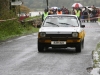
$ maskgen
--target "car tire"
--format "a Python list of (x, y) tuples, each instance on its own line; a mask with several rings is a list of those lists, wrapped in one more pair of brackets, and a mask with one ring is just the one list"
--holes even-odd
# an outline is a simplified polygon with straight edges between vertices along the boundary
[(44, 52), (44, 46), (40, 43), (38, 41), (38, 52)]
[(76, 47), (76, 52), (81, 52), (82, 48), (82, 42), (80, 42)]
[(84, 47), (84, 38), (82, 41), (82, 50)]

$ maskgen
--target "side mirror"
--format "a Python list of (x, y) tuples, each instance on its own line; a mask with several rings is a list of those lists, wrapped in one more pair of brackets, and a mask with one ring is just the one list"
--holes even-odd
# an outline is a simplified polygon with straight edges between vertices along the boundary
[(82, 28), (86, 27), (84, 26), (86, 25), (81, 25)]

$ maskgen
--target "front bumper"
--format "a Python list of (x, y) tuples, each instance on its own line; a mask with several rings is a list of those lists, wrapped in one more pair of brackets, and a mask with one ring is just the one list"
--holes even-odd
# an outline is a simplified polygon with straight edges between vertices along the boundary
[[(38, 38), (38, 45), (40, 43), (46, 47), (55, 47), (59, 48), (63, 47), (61, 48), (68, 47), (76, 47), (78, 45), (80, 45), (78, 44), (82, 41), (81, 40), (80, 38), (48, 38), (50, 39), (46, 38)], [(66, 44), (62, 45), (53, 45), (52, 46), (51, 41), (66, 41)]]

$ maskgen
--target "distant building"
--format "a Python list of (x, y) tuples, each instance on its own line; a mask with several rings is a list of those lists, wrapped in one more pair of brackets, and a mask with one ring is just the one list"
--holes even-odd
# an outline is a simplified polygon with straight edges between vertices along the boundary
[(41, 11), (37, 11), (35, 12), (29, 12), (29, 16), (32, 17), (42, 15), (43, 12)]

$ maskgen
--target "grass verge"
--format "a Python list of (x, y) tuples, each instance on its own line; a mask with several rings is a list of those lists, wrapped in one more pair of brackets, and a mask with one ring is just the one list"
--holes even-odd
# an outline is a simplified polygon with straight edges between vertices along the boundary
[(100, 18), (98, 18), (99, 23), (100, 22)]
[(96, 47), (96, 50), (93, 51), (93, 59), (94, 57), (93, 61), (94, 65), (92, 66), (95, 68), (100, 68), (100, 43), (98, 43)]
[(99, 63), (100, 61), (100, 43), (97, 44), (97, 49), (99, 57)]
[(0, 22), (0, 41), (3, 41), (11, 39), (17, 37), (29, 34), (33, 33), (38, 32), (39, 28), (35, 28), (31, 25), (27, 23), (26, 23), (23, 25), (16, 20), (14, 20), (10, 21)]
[(25, 21), (27, 21), (37, 19), (41, 18), (41, 16), (37, 16), (33, 17), (29, 17), (24, 20)]

